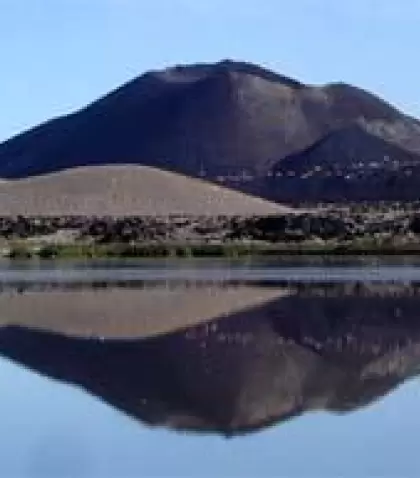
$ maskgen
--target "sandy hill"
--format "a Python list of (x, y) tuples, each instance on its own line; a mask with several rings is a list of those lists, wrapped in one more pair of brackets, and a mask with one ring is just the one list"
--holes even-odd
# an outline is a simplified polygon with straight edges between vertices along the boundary
[[(137, 163), (195, 176), (206, 174), (207, 178), (217, 181), (222, 176), (232, 186), (268, 198), (273, 196), (266, 183), (260, 180), (270, 174), (277, 163), (288, 156), (305, 150), (334, 131), (356, 124), (361, 125), (372, 134), (389, 142), (410, 153), (420, 153), (420, 124), (379, 98), (359, 88), (340, 83), (317, 86), (307, 85), (251, 64), (232, 61), (224, 61), (217, 63), (175, 67), (147, 73), (131, 81), (76, 113), (53, 120), (13, 138), (0, 145), (0, 177), (23, 177), (84, 165), (123, 163)], [(252, 178), (239, 183), (234, 177), (247, 175)], [(281, 190), (283, 182), (279, 180), (275, 184), (276, 190)], [(378, 195), (387, 195), (387, 189), (378, 191)], [(366, 148), (376, 147), (369, 143)]]
[(182, 175), (145, 166), (127, 165), (82, 167), (55, 173), (17, 180), (0, 182), (0, 215), (6, 216), (15, 215), (37, 216), (42, 215), (58, 216), (69, 215), (105, 216), (186, 214), (193, 215), (265, 215), (286, 212), (291, 209), (204, 181), (187, 177)]

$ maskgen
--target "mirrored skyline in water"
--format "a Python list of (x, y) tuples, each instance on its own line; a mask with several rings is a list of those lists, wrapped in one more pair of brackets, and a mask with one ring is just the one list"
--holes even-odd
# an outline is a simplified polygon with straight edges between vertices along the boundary
[[(251, 470), (224, 455), (228, 450), (244, 452), (253, 444), (252, 452), (260, 464), (262, 474), (268, 470), (265, 459), (275, 459), (275, 450), (283, 457), (286, 448), (295, 449), (298, 434), (305, 444), (304, 456), (313, 448), (318, 450), (312, 471), (334, 470), (335, 459), (320, 451), (320, 443), (308, 445), (308, 439), (315, 436), (338, 453), (343, 453), (343, 444), (334, 443), (333, 437), (348, 433), (374, 436), (374, 430), (360, 422), (362, 415), (377, 422), (377, 433), (385, 426), (414, 428), (406, 415), (410, 411), (392, 404), (404, 399), (414, 406), (420, 365), (420, 286), (412, 282), (312, 282), (234, 281), (179, 281), (66, 283), (3, 284), (0, 294), (0, 373), (2, 383), (11, 383), (3, 398), (10, 409), (15, 394), (16, 417), (4, 417), (11, 430), (24, 430), (23, 421), (38, 423), (43, 419), (32, 415), (34, 408), (49, 405), (43, 428), (59, 435), (58, 441), (77, 437), (76, 424), (66, 423), (70, 416), (84, 424), (79, 431), (83, 439), (66, 450), (51, 448), (51, 461), (38, 456), (43, 477), (49, 465), (55, 470), (78, 450), (94, 468), (99, 470), (105, 458), (92, 458), (104, 446), (109, 449), (113, 432), (123, 441), (110, 454), (128, 453), (135, 462), (135, 444), (120, 436), (133, 434), (140, 443), (139, 456), (153, 444), (171, 442), (173, 471), (187, 464), (185, 441), (202, 453), (213, 446), (226, 463), (225, 476), (232, 476), (230, 471), (243, 469), (245, 476), (252, 476)], [(297, 456), (295, 466), (287, 459), (287, 476), (303, 476), (304, 465)], [(397, 441), (393, 436), (386, 444), (381, 436), (370, 460), (380, 467), (374, 456)], [(98, 421), (106, 433), (94, 440), (95, 429), (85, 430)], [(411, 442), (402, 440), (400, 453), (409, 454)], [(365, 451), (354, 440), (351, 445), (362, 457)], [(273, 462), (270, 470), (284, 471)], [(192, 467), (199, 465), (192, 457)], [(351, 431), (348, 422), (355, 422)], [(75, 461), (84, 466), (80, 457)]]

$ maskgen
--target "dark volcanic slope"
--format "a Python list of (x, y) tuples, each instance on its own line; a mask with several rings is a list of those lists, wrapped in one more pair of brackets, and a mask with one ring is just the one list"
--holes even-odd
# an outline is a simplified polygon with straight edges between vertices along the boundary
[(385, 198), (391, 200), (415, 200), (419, 198), (420, 156), (370, 132), (361, 125), (354, 125), (332, 132), (309, 148), (281, 160), (274, 166), (272, 177), (266, 179), (262, 187), (271, 198), (280, 201), (303, 201), (322, 200), (326, 201), (363, 200), (373, 200), (379, 198)]
[(361, 123), (372, 132), (411, 149), (420, 151), (420, 127), (416, 121), (403, 115), (380, 99), (360, 89), (343, 84), (335, 84), (322, 87), (311, 87), (250, 64), (226, 61), (216, 64), (179, 67), (148, 73), (132, 81), (77, 113), (51, 121), (11, 139), (0, 146), (0, 177), (21, 177), (81, 165), (134, 162), (163, 168), (194, 175), (205, 172), (208, 178), (245, 173), (265, 176), (278, 160), (310, 146), (333, 130), (357, 122)]

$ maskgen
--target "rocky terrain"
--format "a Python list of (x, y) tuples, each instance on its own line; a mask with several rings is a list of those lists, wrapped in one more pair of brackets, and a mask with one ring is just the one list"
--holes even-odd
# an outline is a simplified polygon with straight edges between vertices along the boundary
[[(419, 252), (420, 228), (420, 211), (418, 205), (413, 204), (412, 209), (396, 204), (394, 208), (388, 205), (373, 210), (368, 207), (351, 205), (341, 208), (321, 208), (315, 211), (297, 211), (280, 214), (234, 216), (221, 214), (213, 216), (181, 215), (159, 216), (126, 216), (122, 217), (102, 216), (93, 217), (79, 216), (0, 216), (0, 240), (3, 244), (3, 254), (10, 254), (12, 245), (26, 246), (27, 250), (46, 247), (45, 252), (47, 256), (55, 255), (54, 246), (65, 247), (71, 245), (105, 246), (104, 250), (113, 255), (148, 255), (148, 251), (157, 255), (169, 253), (171, 247), (180, 247), (185, 254), (189, 247), (197, 246), (196, 253), (222, 255), (227, 251), (249, 247), (249, 253), (268, 252), (335, 252), (339, 253), (372, 251), (381, 252)], [(220, 246), (214, 250), (210, 246)]]
[(248, 63), (225, 61), (217, 63), (175, 67), (146, 73), (77, 112), (45, 123), (13, 138), (0, 145), (0, 178), (22, 178), (80, 166), (120, 164), (138, 164), (198, 177), (271, 200), (287, 202), (361, 200), (414, 200), (418, 198), (420, 143), (420, 123), (379, 98), (359, 88), (341, 83), (318, 86), (308, 85)]

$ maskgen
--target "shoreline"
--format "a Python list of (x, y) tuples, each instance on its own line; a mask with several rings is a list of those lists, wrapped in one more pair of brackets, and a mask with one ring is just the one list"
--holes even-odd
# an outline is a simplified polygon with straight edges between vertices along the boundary
[(420, 256), (420, 243), (384, 244), (366, 245), (355, 243), (316, 244), (311, 242), (298, 244), (294, 243), (271, 244), (251, 243), (231, 243), (217, 244), (197, 243), (193, 244), (183, 243), (124, 244), (120, 243), (94, 244), (31, 244), (27, 241), (3, 246), (0, 251), (0, 258), (12, 260), (26, 259), (31, 260), (74, 259), (129, 258), (127, 259), (142, 258), (156, 259), (163, 258), (185, 259), (194, 258), (232, 258), (230, 259), (253, 257), (294, 257), (363, 256)]

